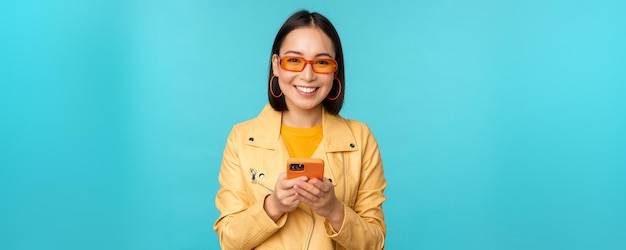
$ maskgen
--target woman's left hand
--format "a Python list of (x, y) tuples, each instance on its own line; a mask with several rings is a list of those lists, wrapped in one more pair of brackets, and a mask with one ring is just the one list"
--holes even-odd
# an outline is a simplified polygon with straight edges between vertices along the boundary
[(337, 231), (343, 222), (344, 212), (344, 204), (335, 196), (333, 184), (326, 178), (322, 181), (314, 178), (307, 181), (298, 181), (293, 187), (296, 192), (296, 195), (301, 202), (307, 205), (317, 214), (326, 218)]

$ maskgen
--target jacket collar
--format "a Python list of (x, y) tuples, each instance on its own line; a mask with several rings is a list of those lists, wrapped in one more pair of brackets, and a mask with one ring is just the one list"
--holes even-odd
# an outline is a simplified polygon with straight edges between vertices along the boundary
[[(354, 137), (346, 120), (338, 115), (333, 115), (327, 112), (323, 109), (322, 123), (323, 131), (323, 139), (321, 144), (326, 152), (354, 151), (358, 150), (358, 146)], [(254, 128), (258, 128), (250, 132), (250, 137), (254, 138), (250, 144), (260, 147), (275, 149), (278, 147), (280, 140), (280, 130), (281, 126), (282, 112), (275, 111), (268, 103), (254, 121)]]

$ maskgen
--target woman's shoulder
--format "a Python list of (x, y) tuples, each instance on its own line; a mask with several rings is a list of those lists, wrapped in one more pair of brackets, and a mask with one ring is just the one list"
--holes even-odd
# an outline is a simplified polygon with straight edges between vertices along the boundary
[(336, 122), (332, 122), (336, 124), (338, 123), (342, 123), (346, 125), (353, 133), (354, 134), (366, 133), (371, 133), (371, 131), (369, 127), (366, 123), (359, 120), (348, 118), (346, 118), (340, 115), (330, 115), (333, 117)]
[(372, 132), (370, 128), (366, 123), (356, 120), (350, 119), (348, 119), (346, 120), (350, 127), (352, 131), (354, 131), (355, 135), (357, 133), (368, 136), (372, 134)]
[(264, 106), (260, 113), (255, 117), (238, 123), (233, 126), (232, 130), (237, 131), (247, 130), (254, 129), (265, 129), (278, 126), (280, 125), (281, 114), (279, 111), (275, 111), (269, 104)]

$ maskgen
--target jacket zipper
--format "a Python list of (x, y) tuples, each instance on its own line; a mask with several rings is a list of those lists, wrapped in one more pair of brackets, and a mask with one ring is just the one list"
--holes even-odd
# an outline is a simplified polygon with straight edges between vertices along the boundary
[(271, 193), (275, 192), (274, 191), (274, 190), (270, 188), (263, 183), (259, 181), (257, 181), (256, 176), (256, 170), (254, 169), (250, 169), (251, 177), (251, 182), (260, 185)]

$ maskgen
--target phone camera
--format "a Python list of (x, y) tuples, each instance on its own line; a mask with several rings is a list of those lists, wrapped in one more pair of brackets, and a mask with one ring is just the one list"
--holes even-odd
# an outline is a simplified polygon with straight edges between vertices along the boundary
[(300, 164), (294, 163), (295, 164), (290, 164), (290, 170), (293, 171), (303, 171), (304, 169), (304, 164)]

